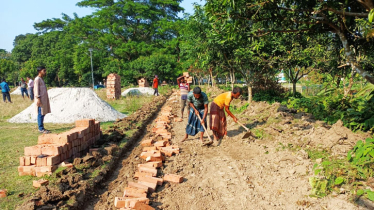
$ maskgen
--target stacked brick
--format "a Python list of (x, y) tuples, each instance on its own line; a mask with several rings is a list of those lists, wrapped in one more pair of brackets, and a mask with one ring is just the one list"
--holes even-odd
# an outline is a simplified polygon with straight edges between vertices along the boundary
[(106, 84), (107, 94), (107, 99), (119, 99), (121, 96), (121, 81), (120, 76), (114, 73), (112, 73), (107, 76)]
[(44, 134), (39, 136), (37, 145), (24, 148), (24, 156), (20, 158), (20, 165), (18, 168), (19, 176), (28, 175), (40, 177), (44, 175), (51, 175), (53, 171), (57, 168), (59, 164), (71, 158), (82, 157), (89, 151), (89, 147), (101, 138), (100, 123), (97, 121), (96, 123), (94, 119), (84, 119), (80, 120), (77, 120), (75, 124), (76, 127), (66, 132), (58, 134)]
[(145, 78), (142, 78), (138, 80), (139, 87), (149, 87), (149, 83), (148, 82)]
[(186, 81), (188, 82), (186, 83), (193, 83), (193, 77), (189, 75), (189, 73), (188, 72), (184, 72), (183, 75), (184, 76)]
[(158, 173), (158, 168), (162, 167), (166, 157), (169, 157), (175, 154), (179, 154), (179, 146), (171, 144), (171, 133), (167, 130), (171, 128), (170, 124), (172, 115), (171, 112), (172, 108), (167, 106), (162, 109), (159, 117), (154, 121), (156, 122), (154, 128), (152, 129), (153, 137), (142, 141), (143, 151), (139, 156), (146, 161), (144, 164), (138, 164), (138, 170), (133, 177), (139, 181), (137, 182), (129, 182), (127, 187), (125, 188), (123, 196), (115, 198), (115, 207), (124, 210), (132, 209), (141, 210), (153, 210), (154, 208), (149, 205), (149, 198), (147, 198), (148, 193), (151, 193), (155, 191), (157, 187), (162, 185), (164, 181), (177, 183), (181, 183), (184, 178), (178, 175), (167, 174), (163, 177), (157, 177)]

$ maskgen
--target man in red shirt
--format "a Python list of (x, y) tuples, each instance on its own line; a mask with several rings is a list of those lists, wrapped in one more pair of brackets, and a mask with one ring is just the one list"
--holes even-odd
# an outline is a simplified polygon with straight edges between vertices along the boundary
[(158, 77), (156, 74), (155, 77), (153, 80), (153, 85), (154, 91), (155, 89), (154, 96), (156, 93), (158, 97), (159, 96), (158, 89)]

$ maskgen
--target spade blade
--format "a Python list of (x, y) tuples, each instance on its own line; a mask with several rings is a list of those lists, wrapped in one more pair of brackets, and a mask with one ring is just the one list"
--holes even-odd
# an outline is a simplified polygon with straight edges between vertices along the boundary
[(246, 132), (245, 135), (241, 138), (244, 139), (248, 138), (252, 135), (251, 131)]

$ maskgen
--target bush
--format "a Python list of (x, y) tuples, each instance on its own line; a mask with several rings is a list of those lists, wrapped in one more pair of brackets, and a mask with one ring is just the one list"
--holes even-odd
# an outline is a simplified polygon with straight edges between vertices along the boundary
[[(263, 91), (255, 93), (253, 96), (253, 100), (256, 101), (266, 101), (271, 104), (275, 102), (284, 103), (286, 103), (287, 102), (289, 98), (293, 97), (291, 92), (288, 92), (280, 93), (276, 91), (270, 90), (266, 90), (268, 91)], [(296, 97), (294, 98), (301, 98), (303, 97), (300, 92), (296, 92)]]
[(373, 131), (374, 121), (374, 98), (367, 99), (367, 98), (358, 96), (358, 97), (345, 97), (341, 95), (322, 96), (318, 96), (309, 98), (294, 98), (292, 97), (288, 99), (287, 107), (299, 110), (297, 111), (307, 112), (313, 114), (316, 119), (325, 121), (329, 124), (335, 124), (339, 119), (343, 121), (344, 125), (354, 131), (358, 130), (369, 131), (369, 130)]

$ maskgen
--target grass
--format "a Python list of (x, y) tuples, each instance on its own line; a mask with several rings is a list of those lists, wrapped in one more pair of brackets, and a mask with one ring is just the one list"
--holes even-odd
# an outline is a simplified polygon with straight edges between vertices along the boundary
[[(13, 103), (4, 103), (0, 100), (0, 143), (2, 147), (0, 151), (0, 189), (6, 189), (9, 195), (5, 198), (0, 198), (0, 210), (15, 209), (15, 206), (23, 203), (23, 196), (18, 196), (23, 194), (25, 196), (35, 193), (37, 191), (32, 186), (32, 180), (38, 180), (38, 177), (24, 176), (18, 176), (19, 157), (23, 156), (24, 152), (24, 147), (35, 145), (37, 144), (37, 139), (40, 134), (37, 127), (37, 123), (30, 123), (20, 124), (8, 123), (7, 120), (19, 113), (32, 104), (32, 102), (28, 99), (22, 99), (22, 96), (15, 95), (11, 95)], [(153, 100), (153, 96), (147, 97), (142, 96), (138, 97), (130, 97), (122, 98), (119, 100), (106, 100), (106, 96), (105, 89), (101, 89), (96, 91), (99, 96), (113, 106), (117, 110), (125, 114), (131, 114), (141, 107), (143, 104), (148, 103)], [(45, 124), (45, 127), (55, 133), (60, 133), (74, 127), (74, 124)], [(105, 129), (114, 123), (112, 122), (101, 123), (101, 128)], [(48, 177), (42, 177), (45, 179), (51, 180), (54, 178)]]

